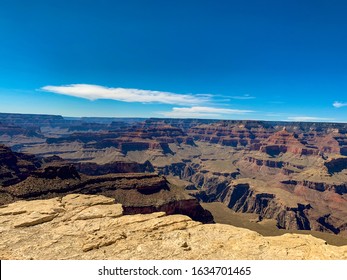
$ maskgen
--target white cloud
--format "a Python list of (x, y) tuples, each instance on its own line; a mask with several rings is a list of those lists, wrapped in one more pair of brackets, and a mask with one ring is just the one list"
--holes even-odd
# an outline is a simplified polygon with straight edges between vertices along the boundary
[(245, 100), (254, 99), (256, 98), (248, 94), (245, 94), (241, 96), (232, 96), (229, 98), (240, 100)]
[(223, 108), (207, 107), (200, 107), (196, 106), (194, 107), (176, 107), (172, 108), (172, 111), (168, 112), (160, 112), (159, 114), (163, 115), (167, 117), (180, 118), (194, 118), (207, 117), (212, 118), (219, 117), (224, 114), (231, 115), (235, 114), (240, 115), (254, 112), (250, 110), (228, 109)]
[(347, 103), (344, 103), (336, 101), (333, 103), (333, 106), (336, 108), (340, 108), (346, 106), (347, 106)]
[(54, 93), (92, 100), (104, 99), (108, 99), (126, 102), (158, 103), (168, 104), (189, 105), (198, 105), (210, 101), (212, 95), (175, 94), (177, 93), (138, 89), (120, 88), (110, 88), (97, 85), (83, 84), (70, 84), (72, 85), (56, 86), (50, 86), (50, 85), (42, 87), (41, 90)]
[(313, 121), (311, 122), (324, 121), (332, 121), (335, 119), (331, 118), (325, 118), (317, 117), (301, 116), (297, 116), (295, 117), (289, 117), (286, 119), (290, 121), (305, 122), (309, 122)]

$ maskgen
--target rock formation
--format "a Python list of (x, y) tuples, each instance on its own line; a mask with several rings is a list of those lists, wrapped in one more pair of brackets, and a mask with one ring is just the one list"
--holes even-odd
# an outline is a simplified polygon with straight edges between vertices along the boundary
[(130, 161), (117, 161), (108, 163), (102, 165), (98, 164), (89, 162), (81, 163), (74, 163), (74, 165), (78, 171), (84, 174), (95, 176), (96, 175), (103, 175), (113, 173), (135, 173), (154, 172), (154, 169), (151, 163), (147, 161), (143, 163), (139, 163)]
[(63, 125), (69, 122), (62, 117), (63, 116), (51, 115), (27, 114), (22, 114), (0, 113), (0, 122), (6, 123), (22, 127), (29, 126), (29, 127), (34, 125), (39, 127), (44, 126), (56, 126)]
[(334, 158), (330, 159), (323, 164), (327, 167), (329, 173), (331, 174), (340, 172), (347, 168), (347, 157), (341, 157), (339, 158)]
[(23, 180), (28, 177), (30, 173), (40, 166), (40, 162), (32, 155), (28, 155), (20, 153), (15, 153), (9, 148), (3, 145), (0, 145), (0, 186), (5, 186), (17, 183)]
[[(0, 121), (3, 127), (12, 126), (23, 129), (35, 126), (42, 138), (32, 136), (16, 135), (12, 137), (0, 132), (0, 142), (12, 147), (14, 151), (31, 153), (39, 157), (43, 169), (57, 161), (66, 165), (73, 164), (80, 177), (68, 178), (43, 178), (39, 176), (40, 171), (27, 178), (35, 170), (19, 172), (13, 170), (9, 173), (8, 164), (0, 170), (1, 181), (10, 186), (2, 190), (2, 203), (7, 203), (28, 194), (33, 198), (47, 197), (74, 192), (109, 194), (115, 197), (113, 186), (131, 179), (107, 174), (116, 172), (139, 173), (150, 173), (155, 172), (168, 178), (172, 177), (181, 187), (182, 194), (186, 188), (187, 192), (205, 202), (221, 202), (238, 213), (256, 214), (259, 220), (268, 218), (276, 221), (278, 228), (293, 229), (308, 229), (347, 236), (347, 160), (347, 123), (268, 122), (262, 121), (229, 121), (186, 119), (109, 119), (100, 118), (66, 119), (60, 116), (0, 114)], [(160, 210), (150, 199), (148, 204), (141, 205), (143, 213)], [(169, 213), (179, 213), (169, 209), (177, 209), (179, 203), (172, 203), (168, 199), (163, 210)], [(127, 207), (129, 212), (140, 211), (136, 208)], [(146, 180), (161, 181), (158, 176)], [(91, 175), (97, 176), (100, 181), (95, 182)], [(44, 177), (55, 172), (53, 167)], [(50, 186), (53, 190), (44, 189), (44, 185)], [(63, 161), (56, 159), (57, 154)], [(159, 191), (165, 193), (165, 187)]]
[(201, 207), (196, 199), (188, 195), (183, 188), (170, 184), (165, 178), (155, 174), (139, 173), (122, 173), (97, 176), (90, 176), (79, 174), (73, 165), (59, 164), (55, 165), (49, 165), (35, 171), (27, 178), (20, 183), (5, 187), (0, 188), (0, 204), (6, 204), (10, 202), (22, 199), (29, 199), (50, 198), (72, 193), (93, 194), (101, 194), (113, 198), (117, 203), (121, 203), (124, 208), (124, 212), (128, 214), (145, 213), (151, 213), (157, 211), (163, 211), (169, 214), (184, 214), (189, 216), (198, 221), (207, 223), (213, 221), (212, 215)]
[(347, 259), (347, 246), (339, 247), (328, 245), (323, 240), (315, 238), (309, 235), (287, 234), (275, 237), (264, 237), (252, 231), (227, 225), (217, 224), (206, 225), (193, 221), (189, 217), (181, 215), (166, 216), (164, 212), (159, 212), (143, 215), (124, 215), (122, 205), (114, 203), (114, 199), (101, 196), (71, 194), (64, 197), (45, 200), (27, 201), (19, 201), (0, 208), (0, 230), (1, 234), (0, 245), (0, 259), (37, 259), (46, 260), (57, 259), (61, 260), (70, 259), (129, 259), (157, 259), (161, 260), (176, 259), (190, 259), (195, 260), (204, 259), (233, 259), (268, 260), (272, 259), (293, 260), (306, 260), (327, 259), (343, 260)]

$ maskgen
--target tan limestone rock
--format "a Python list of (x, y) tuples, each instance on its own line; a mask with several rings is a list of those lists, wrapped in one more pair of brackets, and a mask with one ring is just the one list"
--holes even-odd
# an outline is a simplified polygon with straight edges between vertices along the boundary
[(309, 235), (287, 234), (274, 237), (264, 237), (259, 234), (249, 230), (221, 224), (203, 224), (193, 221), (189, 217), (182, 215), (166, 216), (163, 212), (141, 215), (122, 215), (122, 207), (118, 204), (114, 204), (112, 199), (101, 196), (85, 195), (68, 195), (61, 199), (57, 198), (47, 200), (25, 201), (19, 201), (4, 207), (0, 208), (0, 259), (7, 259), (299, 259), (347, 259), (347, 246), (339, 247), (327, 245), (325, 241), (313, 237)]

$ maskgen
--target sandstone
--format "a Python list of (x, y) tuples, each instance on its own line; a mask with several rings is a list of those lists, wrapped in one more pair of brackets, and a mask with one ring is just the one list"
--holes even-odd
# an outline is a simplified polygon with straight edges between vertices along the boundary
[(27, 227), (36, 225), (51, 221), (52, 220), (58, 215), (54, 214), (45, 214), (32, 212), (28, 215), (24, 217), (21, 219), (19, 219), (15, 222), (14, 227)]
[[(2, 225), (0, 243), (0, 259), (7, 259), (260, 259), (290, 259), (294, 260), (309, 259), (347, 259), (347, 246), (339, 247), (327, 245), (325, 241), (313, 237), (309, 235), (289, 234), (273, 237), (264, 237), (252, 231), (228, 225), (216, 224), (203, 224), (193, 221), (189, 217), (182, 215), (167, 216), (162, 211), (150, 214), (122, 215), (121, 205), (115, 204), (107, 197), (91, 195), (72, 195), (66, 196), (61, 199), (55, 198), (46, 200), (20, 201), (8, 205), (0, 209), (0, 224)], [(44, 217), (54, 215), (52, 219), (45, 219), (40, 223), (33, 223), (32, 216), (40, 214)], [(25, 227), (16, 227), (20, 223), (26, 223)]]

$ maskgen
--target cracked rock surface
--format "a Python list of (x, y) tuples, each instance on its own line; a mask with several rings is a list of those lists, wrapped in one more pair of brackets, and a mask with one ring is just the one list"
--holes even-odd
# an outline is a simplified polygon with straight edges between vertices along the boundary
[(150, 214), (124, 215), (121, 204), (114, 204), (114, 200), (103, 196), (71, 194), (61, 198), (55, 198), (46, 200), (20, 201), (0, 207), (0, 259), (7, 259), (347, 259), (347, 246), (339, 247), (328, 245), (324, 241), (308, 235), (289, 234), (273, 237), (265, 237), (249, 230), (221, 224), (203, 224), (193, 221), (189, 217), (182, 215), (175, 215), (167, 216), (162, 211)]

